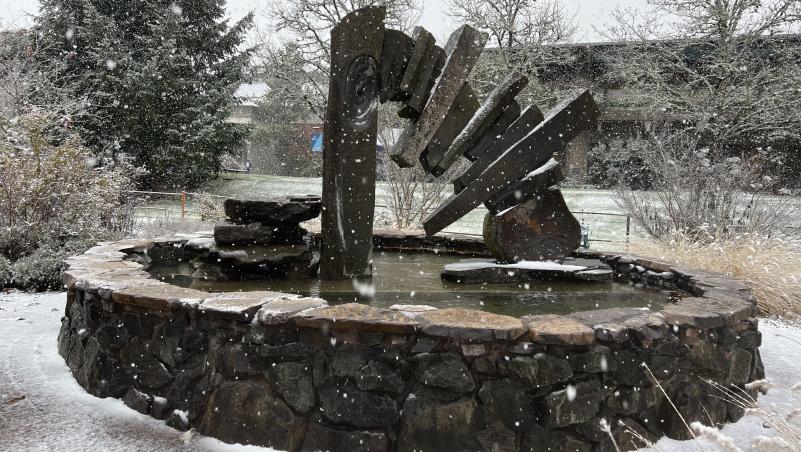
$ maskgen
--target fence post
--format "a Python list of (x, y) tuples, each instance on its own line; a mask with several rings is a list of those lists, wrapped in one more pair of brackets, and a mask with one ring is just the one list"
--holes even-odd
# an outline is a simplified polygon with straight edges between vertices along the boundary
[(630, 215), (627, 215), (626, 218), (626, 241), (627, 245), (629, 243), (630, 235), (631, 219)]
[(183, 220), (185, 218), (186, 210), (186, 193), (187, 192), (183, 191), (180, 193), (181, 207), (181, 216)]

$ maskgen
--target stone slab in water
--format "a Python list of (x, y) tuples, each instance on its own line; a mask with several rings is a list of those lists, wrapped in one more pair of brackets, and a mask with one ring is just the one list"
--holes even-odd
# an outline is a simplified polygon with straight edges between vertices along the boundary
[(434, 174), (443, 174), (460, 156), (465, 155), (474, 160), (477, 156), (471, 152), (474, 146), (491, 128), (493, 124), (502, 114), (505, 109), (513, 102), (515, 97), (528, 83), (528, 78), (517, 73), (512, 73), (505, 78), (490, 94), (466, 126), (457, 137), (445, 154), (435, 161), (429, 158), (428, 162)]
[(538, 107), (532, 105), (523, 110), (520, 115), (490, 147), (461, 175), (454, 180), (454, 193), (458, 194), (460, 192), (476, 179), (501, 155), (511, 146), (522, 139), (545, 119)]
[(375, 201), (377, 118), (379, 99), (379, 73), (385, 29), (385, 7), (366, 7), (346, 16), (331, 32), (331, 73), (324, 131), (323, 176), (322, 199), (320, 276), (324, 279), (339, 279), (371, 275), (372, 270), (371, 261), (372, 237)]
[(447, 58), (441, 74), (432, 90), (431, 96), (417, 121), (404, 129), (399, 141), (390, 157), (401, 167), (412, 167), (416, 165), (420, 156), (431, 141), (457, 97), (479, 57), (488, 39), (488, 35), (464, 24), (451, 35), (446, 46)]
[[(565, 144), (574, 138), (581, 132), (593, 124), (600, 115), (600, 111), (589, 91), (585, 90), (568, 97), (549, 112), (546, 119), (520, 141), (515, 143), (486, 168), (479, 179), (471, 183), (461, 192), (447, 200), (423, 221), (425, 232), (431, 236), (447, 227), (499, 192), (537, 168), (553, 156), (554, 152), (564, 148)], [(533, 158), (531, 153), (536, 153)]]
[(480, 104), (476, 95), (470, 83), (464, 83), (456, 99), (448, 111), (447, 115), (420, 158), (421, 163), (426, 171), (430, 172), (431, 168), (428, 162), (429, 156), (435, 157), (444, 154), (478, 109)]
[(485, 216), (483, 234), (486, 246), (499, 261), (506, 262), (531, 261), (560, 261), (579, 247), (581, 242), (581, 225), (568, 209), (561, 192), (557, 189), (548, 189), (540, 195), (496, 215), (489, 213)]
[(313, 219), (320, 215), (321, 207), (321, 201), (319, 197), (313, 196), (294, 197), (272, 200), (260, 200), (226, 199), (224, 203), (225, 214), (230, 219), (242, 222), (257, 222), (270, 225), (295, 224)]
[(382, 103), (389, 101), (400, 101), (405, 100), (401, 94), (400, 87), (404, 73), (413, 53), (415, 46), (414, 40), (401, 31), (388, 29), (385, 32), (382, 50), (380, 73), (380, 99)]
[(214, 227), (214, 242), (220, 245), (254, 245), (277, 244), (298, 244), (302, 243), (307, 231), (296, 224), (266, 225), (259, 222), (246, 223), (229, 220), (223, 220), (216, 223)]
[(562, 170), (562, 166), (555, 160), (551, 159), (548, 163), (539, 168), (484, 203), (490, 213), (494, 215), (504, 211), (535, 197), (552, 187), (562, 182), (565, 178)]
[(574, 280), (576, 272), (587, 270), (586, 266), (562, 264), (554, 262), (521, 262), (514, 264), (502, 264), (490, 259), (469, 259), (453, 264), (446, 265), (443, 269), (441, 276), (444, 280), (465, 284), (496, 283), (522, 283), (531, 282), (535, 283), (559, 280)]

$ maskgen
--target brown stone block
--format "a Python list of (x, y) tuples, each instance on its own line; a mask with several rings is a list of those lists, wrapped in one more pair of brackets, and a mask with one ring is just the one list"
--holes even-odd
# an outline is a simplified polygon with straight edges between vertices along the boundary
[(429, 335), (465, 340), (487, 342), (495, 340), (515, 340), (524, 334), (526, 330), (522, 322), (512, 317), (499, 315), (481, 311), (457, 308), (438, 310), (420, 314), (415, 319), (420, 322), (422, 332)]
[(527, 316), (522, 318), (523, 322), (528, 328), (529, 335), (534, 343), (565, 345), (588, 345), (594, 343), (595, 339), (595, 333), (593, 329), (574, 319), (567, 317), (556, 315), (540, 315), (536, 316)]
[(315, 309), (294, 317), (295, 324), (302, 327), (332, 330), (350, 330), (389, 333), (406, 333), (415, 331), (418, 323), (396, 311), (381, 309), (359, 303), (349, 303), (334, 306)]
[(165, 311), (182, 306), (198, 306), (202, 300), (209, 297), (208, 293), (191, 289), (183, 288), (163, 283), (160, 284), (126, 288), (121, 290), (115, 291), (112, 296), (112, 301), (122, 304), (156, 310)]

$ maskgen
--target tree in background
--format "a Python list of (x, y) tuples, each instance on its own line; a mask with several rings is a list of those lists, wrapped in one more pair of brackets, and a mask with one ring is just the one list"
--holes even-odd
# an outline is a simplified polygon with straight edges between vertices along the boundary
[(559, 0), (448, 0), (448, 14), (457, 21), (489, 33), (490, 38), (488, 46), (471, 75), (473, 85), (481, 95), (487, 95), (506, 74), (516, 71), (529, 77), (530, 83), (520, 98), (546, 107), (555, 102), (559, 94), (554, 94), (553, 89), (540, 82), (540, 75), (550, 66), (568, 64), (574, 56), (554, 44), (566, 44), (573, 39), (577, 30), (574, 17)]
[[(422, 10), (420, 0), (298, 0), (294, 1), (272, 0), (267, 7), (266, 13), (273, 23), (274, 30), (262, 34), (259, 56), (261, 70), (265, 79), (279, 79), (284, 81), (281, 94), (288, 102), (307, 105), (311, 113), (322, 120), (325, 114), (330, 58), (330, 30), (349, 13), (368, 6), (382, 6), (386, 8), (386, 23), (388, 27), (408, 32), (418, 21)], [(273, 37), (281, 33), (286, 33), (286, 40), (276, 41)]]
[(784, 177), (784, 182), (798, 184), (801, 165), (796, 157), (801, 141), (801, 47), (798, 37), (782, 36), (781, 33), (797, 33), (801, 27), (798, 0), (715, 0), (650, 0), (648, 11), (615, 10), (616, 23), (604, 31), (607, 39), (623, 44), (606, 55), (612, 74), (622, 85), (645, 94), (651, 110), (665, 113), (664, 120), (672, 121), (677, 133), (685, 133), (699, 139), (693, 141), (710, 150), (711, 154), (726, 157), (755, 154), (760, 150), (767, 150), (774, 170)]
[(74, 97), (87, 100), (81, 112), (71, 118), (71, 124), (87, 145), (101, 157), (131, 156), (135, 163), (149, 171), (140, 183), (152, 187), (180, 188), (196, 186), (218, 172), (220, 156), (237, 148), (246, 132), (243, 127), (224, 123), (234, 101), (233, 94), (249, 62), (251, 51), (242, 49), (243, 39), (252, 22), (252, 14), (229, 26), (225, 19), (224, 0), (137, 0), (122, 2), (114, 0), (42, 0), (40, 15), (36, 17), (36, 38), (42, 51), (38, 56), (41, 69), (51, 75), (58, 87), (69, 89)]

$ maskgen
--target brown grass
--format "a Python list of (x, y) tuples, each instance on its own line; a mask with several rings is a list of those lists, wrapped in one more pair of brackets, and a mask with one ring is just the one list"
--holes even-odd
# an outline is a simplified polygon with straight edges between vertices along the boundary
[(758, 301), (761, 312), (764, 316), (797, 319), (801, 318), (801, 238), (789, 238), (767, 237), (755, 234), (744, 234), (725, 241), (696, 242), (681, 235), (674, 235), (668, 240), (653, 242), (636, 242), (631, 244), (630, 249), (635, 254), (652, 256), (665, 261), (721, 273), (741, 280), (750, 287)]

